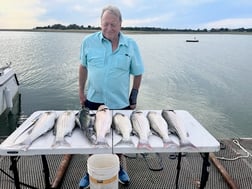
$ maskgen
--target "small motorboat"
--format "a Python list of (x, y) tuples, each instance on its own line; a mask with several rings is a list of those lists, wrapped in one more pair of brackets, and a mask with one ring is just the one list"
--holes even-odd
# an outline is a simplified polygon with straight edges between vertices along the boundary
[(13, 98), (14, 100), (17, 94), (18, 96), (19, 83), (16, 75), (13, 69), (10, 67), (11, 63), (10, 63), (5, 66), (1, 67), (0, 68), (0, 115), (7, 109), (11, 110), (13, 107)]
[(187, 42), (199, 42), (199, 40), (194, 37), (194, 39), (189, 39), (185, 41)]

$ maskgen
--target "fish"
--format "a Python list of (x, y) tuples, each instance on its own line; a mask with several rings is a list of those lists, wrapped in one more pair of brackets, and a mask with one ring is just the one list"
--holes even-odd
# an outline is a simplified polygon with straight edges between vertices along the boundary
[(41, 113), (39, 113), (36, 117), (32, 119), (25, 129), (14, 139), (14, 144), (18, 138), (23, 134), (28, 131), (32, 128), (34, 127), (34, 125), (39, 119), (41, 115)]
[(156, 133), (162, 138), (163, 142), (165, 148), (171, 147), (175, 147), (177, 146), (171, 139), (169, 135), (168, 126), (167, 122), (166, 121), (162, 116), (161, 114), (154, 111), (149, 111), (147, 114), (147, 118), (149, 121), (151, 129)]
[(83, 107), (78, 114), (79, 120), (78, 124), (80, 128), (86, 136), (88, 140), (89, 140), (91, 144), (96, 144), (96, 135), (94, 127), (95, 119), (95, 113), (91, 113), (88, 107)]
[(149, 122), (147, 118), (143, 113), (142, 111), (136, 110), (131, 113), (130, 119), (132, 123), (133, 130), (136, 132), (139, 137), (139, 140), (137, 148), (145, 148), (149, 150), (152, 150), (152, 148), (149, 143), (148, 140), (149, 135), (151, 134)]
[(105, 139), (106, 134), (110, 133), (111, 129), (112, 121), (112, 113), (106, 105), (102, 105), (100, 106), (99, 106), (95, 116), (95, 121), (94, 126), (96, 134), (96, 144), (99, 148), (99, 146), (104, 147), (109, 147), (108, 142), (107, 144), (106, 137)]
[(71, 136), (72, 134), (72, 132), (75, 126), (75, 122), (76, 118), (75, 113), (72, 111), (64, 111), (63, 113), (59, 115), (56, 121), (56, 125), (54, 127), (55, 140), (53, 144), (52, 145), (53, 148), (61, 146), (66, 146), (70, 147), (71, 145), (65, 140), (65, 136)]
[(29, 148), (33, 141), (34, 141), (41, 136), (53, 128), (56, 120), (57, 119), (57, 115), (55, 111), (50, 111), (52, 112), (43, 112), (39, 118), (34, 125), (34, 127), (30, 130), (28, 131), (28, 135), (20, 142), (16, 141), (15, 144), (17, 146), (21, 146), (21, 148), (25, 151)]
[(189, 137), (189, 133), (188, 132), (174, 110), (162, 110), (162, 115), (167, 122), (169, 127), (171, 131), (172, 132), (173, 132), (178, 136), (179, 140), (180, 147), (184, 149), (187, 148), (196, 148), (190, 141), (188, 137)]
[(134, 144), (131, 139), (130, 135), (132, 131), (132, 125), (130, 120), (129, 117), (121, 113), (117, 112), (113, 117), (112, 120), (112, 124), (117, 133), (122, 135), (122, 139), (114, 146), (118, 146), (122, 144), (126, 144), (130, 146), (134, 146)]

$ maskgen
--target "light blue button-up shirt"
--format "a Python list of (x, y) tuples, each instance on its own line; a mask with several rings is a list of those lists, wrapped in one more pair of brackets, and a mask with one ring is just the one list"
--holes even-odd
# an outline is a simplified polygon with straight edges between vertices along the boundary
[(130, 79), (130, 75), (139, 75), (143, 74), (144, 70), (142, 59), (140, 55), (139, 48), (134, 40), (120, 33), (118, 48), (113, 52), (112, 49), (112, 45), (110, 41), (103, 37), (102, 32), (96, 32), (85, 37), (82, 43), (80, 53), (80, 58), (82, 66), (86, 67), (88, 71), (87, 86), (87, 100), (98, 103), (103, 103), (111, 109), (120, 109), (129, 106), (129, 95)]

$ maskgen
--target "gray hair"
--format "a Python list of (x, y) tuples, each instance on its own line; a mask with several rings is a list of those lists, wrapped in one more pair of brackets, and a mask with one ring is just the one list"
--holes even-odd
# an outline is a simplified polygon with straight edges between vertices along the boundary
[(120, 10), (116, 7), (114, 6), (109, 5), (109, 6), (103, 8), (101, 15), (101, 19), (105, 11), (108, 11), (119, 18), (120, 22), (122, 22), (122, 18)]

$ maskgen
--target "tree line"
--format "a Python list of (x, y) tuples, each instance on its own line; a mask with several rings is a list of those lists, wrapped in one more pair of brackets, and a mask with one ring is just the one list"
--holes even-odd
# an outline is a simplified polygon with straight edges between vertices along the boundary
[[(162, 32), (162, 31), (169, 32), (252, 32), (252, 28), (238, 28), (234, 29), (224, 28), (214, 28), (207, 30), (209, 29), (174, 29), (155, 27), (122, 27), (122, 30), (133, 31), (143, 31)], [(40, 27), (39, 26), (34, 28), (36, 30), (50, 29), (55, 30), (99, 30), (102, 28), (89, 25), (85, 27), (82, 25), (80, 26), (76, 24), (71, 24), (67, 26), (60, 24), (53, 24), (55, 25), (51, 25)]]

